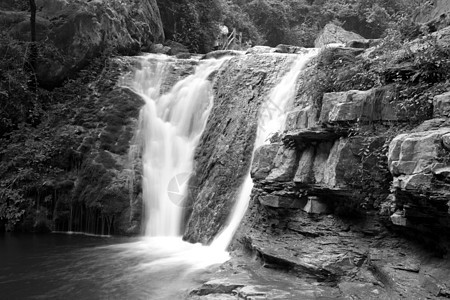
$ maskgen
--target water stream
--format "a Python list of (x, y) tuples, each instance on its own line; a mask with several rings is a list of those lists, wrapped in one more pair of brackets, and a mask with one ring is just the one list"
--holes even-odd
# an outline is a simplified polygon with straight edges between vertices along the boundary
[[(146, 221), (145, 236), (140, 238), (104, 238), (76, 235), (61, 235), (16, 237), (12, 236), (0, 237), (0, 290), (6, 299), (184, 299), (189, 291), (200, 283), (205, 271), (228, 260), (229, 256), (226, 250), (246, 210), (253, 184), (249, 174), (241, 188), (241, 193), (227, 225), (210, 246), (183, 242), (181, 223), (182, 213), (187, 190), (186, 184), (193, 169), (194, 150), (204, 129), (212, 104), (212, 90), (208, 77), (222, 65), (225, 59), (199, 61), (195, 72), (176, 83), (167, 93), (163, 91), (164, 79), (173, 60), (160, 54), (141, 57), (143, 66), (127, 85), (144, 99), (146, 103), (141, 112), (137, 134), (138, 148), (142, 148), (143, 172), (143, 193)], [(272, 133), (283, 129), (287, 108), (292, 104), (297, 79), (305, 64), (316, 52), (312, 50), (304, 55), (292, 56), (292, 68), (275, 88), (261, 109), (255, 149), (264, 144)]]
[[(318, 53), (319, 49), (305, 49), (305, 53), (293, 56), (291, 68), (274, 88), (265, 102), (262, 104), (258, 118), (258, 127), (253, 152), (259, 147), (267, 143), (270, 136), (276, 133), (284, 130), (288, 109), (293, 105), (296, 89), (296, 85), (298, 78), (308, 61)], [(247, 175), (243, 183), (236, 203), (231, 213), (227, 224), (224, 230), (213, 240), (212, 247), (220, 249), (227, 249), (232, 240), (235, 233), (238, 228), (241, 221), (244, 216), (248, 206), (253, 185), (249, 170)]]
[(222, 65), (228, 58), (199, 61), (194, 73), (177, 82), (167, 93), (162, 93), (162, 88), (169, 65), (176, 62), (166, 56), (153, 54), (142, 58), (142, 68), (136, 72), (134, 79), (127, 85), (145, 100), (145, 105), (141, 110), (137, 135), (137, 144), (142, 146), (143, 177), (142, 181), (145, 212), (145, 238), (142, 242), (151, 244), (171, 254), (166, 257), (152, 262), (150, 267), (187, 265), (191, 270), (195, 270), (226, 261), (229, 257), (225, 249), (221, 249), (187, 243), (182, 241), (182, 216), (188, 188), (187, 184), (193, 169), (193, 162), (194, 152), (203, 131), (213, 103), (212, 87), (208, 77)]
[(200, 62), (193, 74), (181, 80), (167, 93), (161, 95), (161, 86), (170, 60), (164, 56), (151, 55), (143, 59), (144, 67), (136, 73), (132, 88), (146, 101), (140, 115), (138, 139), (143, 146), (143, 196), (145, 207), (146, 225), (145, 232), (146, 236), (181, 236), (181, 222), (184, 198), (187, 188), (186, 184), (193, 169), (193, 155), (201, 134), (203, 131), (212, 106), (213, 98), (211, 88), (211, 83), (207, 79), (210, 74), (219, 68), (224, 60), (208, 60)]

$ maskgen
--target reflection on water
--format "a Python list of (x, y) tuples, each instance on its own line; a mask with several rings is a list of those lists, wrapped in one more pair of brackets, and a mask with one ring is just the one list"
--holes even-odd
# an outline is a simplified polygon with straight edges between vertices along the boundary
[(0, 299), (149, 299), (153, 300), (172, 299), (183, 299), (192, 287), (199, 285), (195, 280), (205, 267), (216, 262), (225, 261), (229, 258), (226, 253), (214, 252), (209, 248), (185, 243), (175, 238), (103, 238), (54, 234), (45, 236), (24, 235), (16, 236), (8, 235), (0, 236)]

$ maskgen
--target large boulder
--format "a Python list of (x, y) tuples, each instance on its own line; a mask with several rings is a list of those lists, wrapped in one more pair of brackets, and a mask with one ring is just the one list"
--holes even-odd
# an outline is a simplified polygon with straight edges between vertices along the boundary
[(293, 179), (298, 163), (298, 156), (296, 148), (289, 148), (285, 146), (279, 147), (279, 149), (273, 161), (273, 168), (270, 173), (266, 179), (276, 181), (289, 181)]
[(347, 31), (341, 27), (331, 23), (328, 23), (323, 29), (315, 41), (315, 48), (321, 48), (327, 45), (332, 44), (347, 44), (348, 42), (361, 41), (365, 41), (365, 38), (358, 34), (353, 32)]
[(281, 145), (275, 144), (270, 144), (268, 145), (264, 145), (255, 150), (254, 156), (251, 169), (251, 175), (253, 179), (265, 179), (269, 174), (273, 168), (273, 161)]
[[(41, 53), (42, 55), (38, 62), (37, 71), (38, 78), (43, 85), (52, 86), (59, 84), (62, 80), (89, 62), (89, 60), (103, 52), (116, 50), (125, 54), (137, 53), (141, 48), (148, 48), (154, 42), (163, 40), (164, 34), (159, 11), (155, 0), (142, 1), (130, 0), (124, 0), (119, 3), (113, 0), (91, 1), (37, 0), (37, 10), (36, 23), (37, 39), (45, 48)], [(24, 41), (30, 41), (30, 29), (29, 12), (4, 10), (0, 12), (2, 20), (0, 28), (12, 38)]]
[(437, 29), (443, 28), (449, 24), (450, 2), (446, 0), (433, 0), (431, 6), (424, 9), (419, 13), (415, 16), (415, 21), (421, 23), (429, 23)]
[(450, 128), (439, 128), (441, 129), (399, 135), (390, 143), (388, 160), (389, 168), (394, 178), (394, 187), (404, 190), (411, 190), (415, 191), (428, 190), (432, 189), (433, 172), (447, 166), (443, 163), (446, 151), (443, 144), (444, 137), (450, 133)]
[(383, 88), (377, 88), (365, 91), (352, 90), (344, 92), (325, 93), (322, 102), (322, 108), (320, 118), (320, 123), (347, 122), (354, 122), (359, 121), (363, 122), (386, 121), (397, 121), (399, 120), (392, 102), (395, 98), (395, 90), (390, 87), (385, 87)]
[(450, 92), (448, 92), (443, 94), (435, 96), (433, 99), (433, 117), (435, 118), (446, 117), (450, 117)]
[(450, 168), (449, 159), (450, 155), (449, 148), (450, 127), (442, 127), (425, 131), (421, 131), (398, 135), (391, 143), (389, 149), (389, 168), (394, 178), (393, 182), (395, 205), (396, 209), (390, 220), (397, 226), (410, 227), (423, 232), (429, 237), (436, 240), (436, 244), (440, 243), (440, 233), (450, 229), (450, 192)]

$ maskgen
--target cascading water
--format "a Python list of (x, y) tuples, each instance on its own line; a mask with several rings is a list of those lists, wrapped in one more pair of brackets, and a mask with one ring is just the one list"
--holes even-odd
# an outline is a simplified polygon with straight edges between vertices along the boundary
[[(131, 253), (150, 254), (158, 254), (159, 258), (141, 265), (140, 270), (173, 270), (181, 268), (178, 272), (188, 272), (224, 262), (230, 258), (227, 252), (198, 244), (183, 242), (181, 238), (181, 224), (184, 200), (187, 190), (186, 184), (193, 169), (194, 152), (204, 128), (212, 106), (213, 98), (211, 84), (207, 78), (223, 64), (228, 58), (199, 61), (194, 73), (179, 81), (167, 93), (163, 93), (164, 79), (171, 64), (177, 62), (166, 56), (152, 54), (142, 58), (142, 68), (137, 70), (133, 79), (125, 84), (145, 100), (145, 104), (140, 113), (138, 130), (134, 149), (142, 147), (143, 176), (142, 181), (146, 220), (145, 237), (140, 241), (134, 244)], [(126, 244), (127, 249), (131, 246)]]
[[(271, 92), (266, 102), (262, 104), (258, 120), (258, 125), (257, 134), (254, 146), (254, 150), (268, 142), (268, 138), (275, 133), (283, 131), (287, 115), (287, 111), (293, 103), (295, 96), (297, 79), (308, 61), (318, 53), (319, 49), (305, 49), (305, 53), (297, 55), (293, 61), (293, 64), (290, 70), (275, 87)], [(240, 193), (235, 205), (231, 213), (228, 223), (223, 231), (216, 237), (211, 246), (214, 248), (226, 250), (230, 243), (245, 213), (248, 206), (253, 185), (249, 170), (247, 175), (241, 187)]]
[(145, 232), (147, 236), (181, 236), (182, 201), (186, 192), (186, 183), (193, 168), (193, 155), (209, 114), (212, 104), (211, 84), (207, 79), (210, 74), (219, 68), (224, 60), (209, 60), (201, 62), (196, 69), (195, 73), (178, 82), (167, 94), (161, 95), (161, 86), (169, 61), (167, 57), (153, 55), (145, 60), (144, 68), (136, 73), (135, 79), (132, 85), (132, 89), (141, 95), (146, 103), (140, 114), (139, 135), (143, 143), (143, 196), (147, 221)]

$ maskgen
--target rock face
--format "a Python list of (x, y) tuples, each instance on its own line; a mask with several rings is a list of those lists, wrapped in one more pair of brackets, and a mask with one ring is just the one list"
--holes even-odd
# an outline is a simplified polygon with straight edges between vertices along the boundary
[[(184, 238), (190, 241), (208, 243), (224, 225), (229, 216), (230, 211), (239, 192), (239, 188), (249, 170), (256, 131), (258, 109), (264, 99), (268, 96), (271, 89), (280, 80), (280, 75), (288, 70), (293, 58), (292, 56), (279, 54), (256, 54), (232, 57), (219, 71), (214, 80), (214, 105), (194, 158), (196, 162), (194, 171), (196, 175), (189, 185), (197, 188), (190, 191), (194, 201), (192, 211), (190, 212)], [(259, 172), (264, 174), (264, 165)]]
[[(252, 253), (268, 268), (281, 268), (299, 276), (306, 276), (339, 288), (342, 296), (369, 299), (397, 299), (426, 295), (432, 298), (447, 291), (444, 276), (438, 276), (437, 283), (425, 283), (428, 272), (433, 272), (434, 265), (422, 260), (417, 246), (387, 229), (391, 228), (411, 235), (420, 232), (416, 238), (446, 254), (448, 250), (448, 238), (439, 237), (439, 232), (447, 235), (449, 220), (449, 195), (450, 170), (447, 159), (450, 143), (449, 122), (444, 119), (431, 120), (409, 133), (398, 135), (398, 131), (393, 133), (391, 127), (403, 128), (408, 119), (398, 106), (396, 88), (392, 85), (363, 90), (323, 93), (319, 99), (309, 90), (316, 85), (312, 64), (300, 75), (294, 107), (287, 114), (285, 131), (270, 143), (255, 150), (250, 172), (254, 183), (248, 210), (235, 237), (234, 248), (244, 248)], [(447, 116), (446, 94), (435, 97), (435, 116)], [(212, 214), (220, 214), (224, 206), (222, 198), (215, 194), (220, 203), (210, 204), (216, 208)], [(207, 230), (193, 235), (195, 241), (206, 241), (198, 237), (213, 231)], [(235, 151), (234, 144), (230, 142), (227, 152)], [(223, 169), (229, 162), (221, 160), (219, 166)], [(209, 218), (206, 214), (196, 218), (203, 220)], [(435, 293), (430, 286), (438, 286)], [(221, 221), (215, 216), (209, 220)], [(234, 165), (231, 169), (242, 171)], [(209, 222), (206, 226), (218, 226)], [(271, 49), (260, 49), (267, 53)], [(353, 134), (356, 126), (358, 133)]]
[[(162, 41), (164, 34), (158, 8), (155, 0), (142, 1), (128, 0), (119, 2), (110, 0), (98, 1), (90, 1), (38, 0), (36, 23), (37, 39), (47, 48), (42, 52), (43, 56), (38, 63), (37, 72), (40, 82), (45, 85), (52, 86), (59, 84), (62, 80), (85, 65), (94, 57), (105, 51), (117, 51), (128, 54), (137, 53), (140, 49), (149, 47), (153, 42)], [(7, 33), (12, 37), (24, 41), (30, 41), (29, 17), (27, 12), (22, 12), (6, 10), (0, 10), (0, 15), (3, 20), (0, 25), (1, 30)]]
[(341, 44), (345, 44), (349, 42), (361, 41), (365, 41), (365, 38), (353, 32), (347, 31), (341, 27), (338, 26), (331, 23), (328, 23), (323, 29), (315, 41), (315, 47), (320, 48), (325, 46), (329, 44), (334, 44), (338, 43)]
[(438, 232), (442, 233), (450, 231), (450, 211), (449, 178), (450, 163), (448, 159), (450, 155), (448, 142), (450, 135), (450, 127), (441, 127), (428, 130), (398, 135), (391, 143), (389, 149), (389, 167), (394, 177), (393, 185), (395, 189), (394, 196), (396, 206), (391, 217), (392, 222), (399, 226), (414, 228), (426, 232), (429, 237), (433, 237), (437, 241), (441, 240)]
[(431, 7), (426, 9), (420, 13), (415, 17), (415, 22), (425, 23), (429, 23), (437, 29), (440, 29), (446, 26), (448, 26), (450, 18), (449, 17), (450, 7), (450, 3), (445, 0), (433, 0)]
[(450, 92), (448, 92), (434, 97), (433, 102), (433, 117), (436, 118), (446, 117), (450, 117)]
[(391, 103), (395, 96), (395, 90), (390, 86), (383, 88), (379, 88), (366, 91), (351, 91), (332, 93), (326, 93), (323, 97), (323, 103), (320, 118), (320, 122), (327, 123), (339, 122), (374, 121), (398, 121), (399, 117), (395, 113), (395, 109)]

